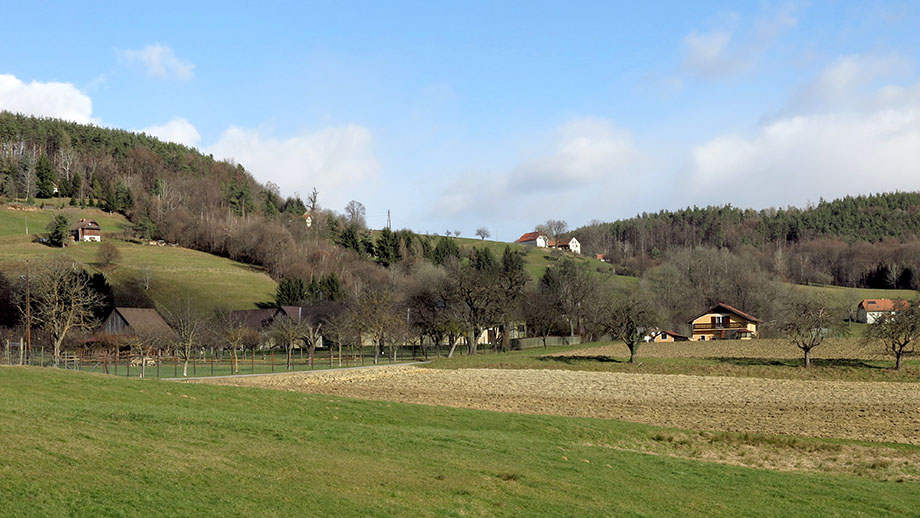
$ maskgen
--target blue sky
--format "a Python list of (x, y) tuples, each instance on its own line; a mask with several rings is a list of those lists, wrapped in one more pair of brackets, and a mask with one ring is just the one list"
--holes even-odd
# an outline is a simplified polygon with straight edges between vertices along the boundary
[(566, 219), (571, 227), (669, 208), (723, 203), (756, 208), (806, 203), (847, 194), (920, 188), (920, 78), (918, 74), (920, 10), (909, 2), (726, 3), (722, 2), (426, 2), (328, 2), (252, 3), (160, 2), (127, 7), (106, 3), (18, 3), (4, 7), (5, 26), (0, 36), (0, 108), (147, 132), (243, 163), (259, 180), (276, 182), (285, 194), (319, 189), (321, 205), (340, 211), (351, 198), (366, 204), (370, 226), (382, 226), (389, 208), (395, 225), (429, 233), (457, 229), (468, 235), (484, 225), (500, 240), (511, 240), (546, 219)]

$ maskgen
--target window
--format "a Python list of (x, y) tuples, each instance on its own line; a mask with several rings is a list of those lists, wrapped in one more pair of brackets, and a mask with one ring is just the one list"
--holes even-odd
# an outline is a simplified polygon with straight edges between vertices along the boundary
[(721, 316), (713, 316), (711, 320), (712, 326), (715, 328), (722, 328), (728, 326), (730, 320), (728, 316), (724, 316), (720, 315)]

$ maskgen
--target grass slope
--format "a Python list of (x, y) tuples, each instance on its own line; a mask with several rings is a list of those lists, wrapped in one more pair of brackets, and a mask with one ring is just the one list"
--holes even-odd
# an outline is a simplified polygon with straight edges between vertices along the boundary
[(271, 301), (275, 291), (276, 283), (259, 268), (209, 254), (180, 247), (162, 247), (134, 244), (112, 238), (130, 223), (122, 216), (107, 214), (97, 209), (63, 209), (70, 218), (87, 217), (95, 219), (102, 226), (103, 238), (115, 244), (121, 253), (122, 258), (119, 264), (105, 268), (94, 263), (99, 244), (93, 243), (78, 243), (65, 249), (53, 248), (33, 241), (31, 237), (25, 234), (26, 221), (31, 235), (43, 233), (54, 214), (54, 210), (24, 211), (0, 207), (0, 274), (17, 275), (24, 271), (26, 260), (39, 260), (63, 253), (87, 266), (90, 271), (103, 271), (112, 285), (137, 286), (146, 269), (153, 273), (148, 296), (155, 301), (164, 301), (175, 297), (186, 296), (207, 309), (222, 303), (238, 309), (253, 308), (257, 302)]
[(0, 368), (0, 501), (0, 516), (440, 516), (753, 516), (913, 516), (920, 503), (916, 482), (883, 482), (846, 475), (783, 473), (642, 454), (595, 446), (634, 436), (661, 434), (660, 428), (614, 421), (521, 415), (356, 400), (264, 390), (138, 381), (30, 368)]

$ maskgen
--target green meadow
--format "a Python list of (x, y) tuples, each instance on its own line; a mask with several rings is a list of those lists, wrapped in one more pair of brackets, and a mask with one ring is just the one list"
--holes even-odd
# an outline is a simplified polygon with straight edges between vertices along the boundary
[(551, 517), (661, 517), (916, 516), (920, 497), (917, 481), (884, 481), (843, 474), (777, 472), (634, 452), (606, 446), (636, 439), (656, 440), (669, 430), (619, 421), (512, 414), (347, 399), (290, 392), (124, 379), (47, 369), (0, 367), (0, 512), (1, 516), (146, 516), (261, 516), (416, 517), (506, 516)]

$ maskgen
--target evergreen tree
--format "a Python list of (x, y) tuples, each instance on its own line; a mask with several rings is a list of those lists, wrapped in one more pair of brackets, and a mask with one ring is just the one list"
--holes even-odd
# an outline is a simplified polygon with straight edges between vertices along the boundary
[(67, 238), (70, 234), (70, 226), (66, 217), (62, 214), (56, 214), (52, 220), (46, 228), (49, 232), (49, 240), (51, 245), (59, 247), (63, 246)]
[(297, 306), (304, 305), (309, 299), (308, 291), (303, 279), (299, 278), (284, 278), (279, 284), (276, 290), (275, 302), (278, 307), (283, 306)]
[(57, 177), (54, 171), (51, 161), (43, 154), (36, 165), (36, 196), (40, 198), (49, 198), (53, 196)]

